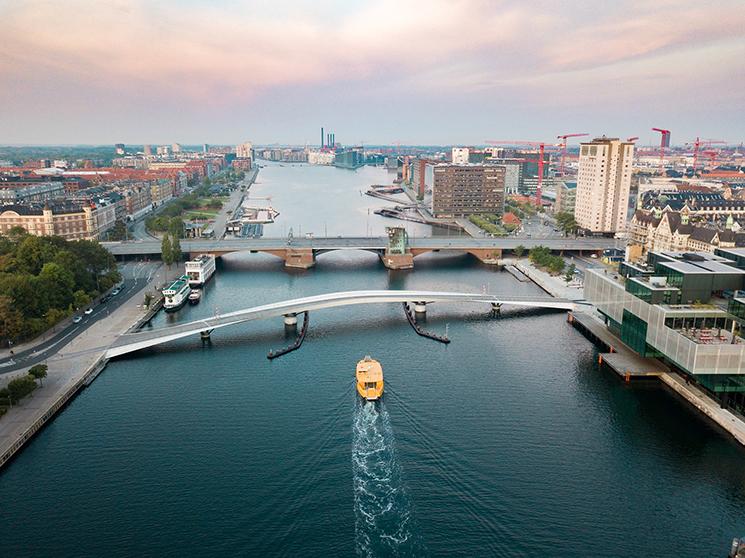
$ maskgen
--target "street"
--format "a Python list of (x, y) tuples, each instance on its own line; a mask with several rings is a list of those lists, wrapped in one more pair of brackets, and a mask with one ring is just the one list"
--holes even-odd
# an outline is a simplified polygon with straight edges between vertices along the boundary
[(89, 315), (77, 312), (83, 319), (79, 324), (71, 323), (43, 342), (32, 347), (0, 359), (0, 376), (4, 374), (28, 367), (44, 361), (57, 352), (60, 345), (68, 343), (77, 336), (84, 332), (100, 320), (105, 318), (139, 291), (143, 284), (158, 276), (161, 266), (160, 262), (127, 262), (119, 268), (123, 278), (121, 282), (122, 288), (119, 294), (111, 297), (107, 302), (93, 306), (93, 313)]

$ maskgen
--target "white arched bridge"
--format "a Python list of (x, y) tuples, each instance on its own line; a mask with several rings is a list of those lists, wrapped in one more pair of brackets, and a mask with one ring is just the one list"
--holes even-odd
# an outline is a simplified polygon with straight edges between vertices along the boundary
[(126, 333), (120, 336), (107, 350), (106, 357), (111, 358), (197, 334), (249, 321), (283, 316), (287, 319), (294, 320), (297, 314), (322, 309), (361, 304), (386, 303), (414, 303), (416, 311), (423, 311), (428, 303), (437, 302), (465, 302), (490, 304), (492, 308), (499, 308), (503, 305), (568, 310), (574, 310), (574, 303), (570, 300), (545, 296), (503, 296), (479, 293), (462, 293), (398, 290), (364, 290), (329, 293), (272, 303), (236, 311), (187, 323), (166, 327)]

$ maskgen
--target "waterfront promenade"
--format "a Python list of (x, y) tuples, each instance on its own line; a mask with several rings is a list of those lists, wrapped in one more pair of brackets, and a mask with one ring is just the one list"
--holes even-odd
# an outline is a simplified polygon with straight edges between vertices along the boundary
[[(30, 435), (25, 434), (30, 430), (34, 432), (61, 407), (58, 402), (69, 399), (82, 387), (88, 373), (94, 371), (99, 363), (104, 365), (106, 348), (122, 333), (134, 325), (144, 314), (146, 310), (142, 306), (144, 293), (148, 291), (155, 292), (159, 286), (158, 281), (163, 282), (166, 278), (160, 275), (144, 283), (133, 296), (94, 327), (86, 330), (58, 349), (57, 353), (46, 361), (48, 368), (48, 375), (43, 381), (43, 385), (10, 409), (0, 420), (0, 468), (13, 455), (12, 448), (20, 442), (24, 443)], [(168, 277), (175, 276), (179, 270), (175, 266), (171, 271), (166, 270)]]

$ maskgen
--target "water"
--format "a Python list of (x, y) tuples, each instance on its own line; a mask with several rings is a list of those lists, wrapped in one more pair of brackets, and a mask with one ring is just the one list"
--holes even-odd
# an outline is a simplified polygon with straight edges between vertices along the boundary
[[(311, 233), (316, 237), (355, 236), (384, 236), (386, 226), (404, 226), (412, 237), (432, 236), (432, 226), (390, 219), (374, 214), (374, 209), (397, 205), (393, 202), (368, 196), (363, 193), (373, 184), (392, 184), (397, 175), (382, 168), (365, 167), (355, 170), (349, 170), (301, 164), (284, 164), (261, 162), (265, 167), (260, 170), (257, 181), (250, 190), (249, 197), (258, 201), (270, 197), (272, 206), (281, 213), (274, 222), (264, 226), (264, 235), (268, 237), (286, 236), (291, 228), (295, 237)], [(403, 203), (411, 203), (406, 194), (394, 195)], [(448, 231), (438, 231), (440, 235)]]
[[(421, 338), (411, 330), (398, 303), (329, 309), (312, 313), (308, 337), (300, 350), (270, 362), (265, 354), (289, 343), (280, 318), (216, 330), (210, 346), (193, 337), (115, 361), (0, 474), (0, 547), (4, 556), (182, 556), (186, 555), (375, 556), (717, 556), (725, 554), (732, 537), (744, 534), (745, 470), (742, 451), (661, 389), (629, 387), (596, 366), (597, 355), (592, 345), (566, 322), (563, 313), (508, 310), (495, 319), (480, 305), (435, 304), (429, 308), (426, 329), (451, 336), (447, 346)], [(371, 253), (322, 254), (315, 269), (304, 272), (284, 272), (281, 261), (262, 254), (234, 254), (224, 258), (200, 305), (156, 318), (154, 327), (252, 305), (335, 290), (368, 289), (434, 289), (521, 294), (537, 293), (536, 288), (463, 256), (437, 254), (418, 256), (414, 272), (388, 272)], [(387, 389), (382, 402), (371, 406), (358, 401), (354, 387), (354, 365), (367, 353), (381, 360)]]

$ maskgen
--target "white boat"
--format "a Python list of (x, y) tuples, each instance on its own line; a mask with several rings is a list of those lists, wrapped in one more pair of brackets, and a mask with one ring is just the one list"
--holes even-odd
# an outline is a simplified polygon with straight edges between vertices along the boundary
[(252, 205), (251, 200), (246, 199), (230, 221), (227, 222), (227, 228), (228, 232), (237, 233), (241, 230), (244, 225), (269, 224), (274, 223), (275, 219), (280, 213), (270, 205), (266, 206)]
[(215, 262), (215, 257), (207, 254), (201, 254), (192, 260), (185, 262), (185, 272), (190, 286), (200, 286), (205, 284), (212, 276), (215, 272), (216, 267)]
[(199, 303), (201, 298), (201, 292), (198, 290), (194, 289), (193, 288), (188, 296), (188, 300), (191, 305), (195, 305)]
[(189, 284), (188, 277), (183, 275), (172, 283), (169, 287), (165, 288), (162, 292), (165, 298), (164, 303), (164, 307), (166, 311), (174, 311), (179, 309), (187, 300), (191, 290)]

